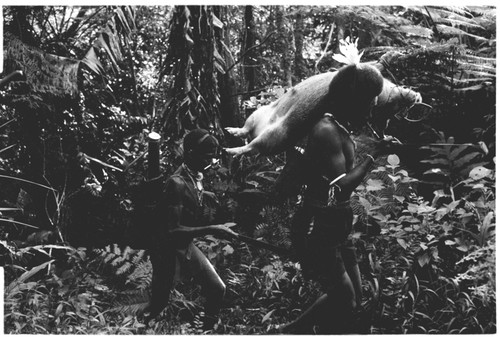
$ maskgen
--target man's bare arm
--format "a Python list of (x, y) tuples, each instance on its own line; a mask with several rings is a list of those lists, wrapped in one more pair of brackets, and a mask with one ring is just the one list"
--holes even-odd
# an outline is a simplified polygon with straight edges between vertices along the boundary
[(193, 238), (202, 236), (207, 235), (214, 235), (218, 236), (226, 234), (230, 236), (236, 237), (239, 235), (234, 232), (227, 226), (223, 224), (219, 224), (215, 225), (211, 225), (202, 227), (194, 227), (180, 226), (176, 228), (171, 230), (170, 233), (173, 239), (180, 238)]
[(186, 188), (183, 182), (174, 178), (167, 183), (165, 189), (165, 195), (168, 201), (166, 216), (166, 220), (168, 223), (168, 235), (171, 240), (186, 240), (206, 235), (218, 235), (229, 234), (230, 236), (234, 236), (238, 235), (235, 233), (225, 225), (214, 225), (197, 227), (185, 226), (182, 222), (182, 212), (184, 207), (183, 202), (183, 196)]
[(317, 148), (324, 149), (325, 153), (327, 153), (327, 173), (326, 177), (331, 182), (343, 174), (346, 175), (334, 183), (345, 193), (349, 194), (360, 184), (370, 168), (371, 164), (375, 161), (372, 156), (368, 156), (358, 165), (348, 172), (346, 165), (346, 159), (343, 150), (343, 142), (345, 142), (341, 135), (338, 126), (330, 124), (328, 125), (320, 125), (317, 131), (314, 144)]

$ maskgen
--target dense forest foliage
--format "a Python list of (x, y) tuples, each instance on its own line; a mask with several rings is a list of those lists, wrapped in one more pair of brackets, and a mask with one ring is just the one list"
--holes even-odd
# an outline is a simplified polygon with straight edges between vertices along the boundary
[[(0, 75), (0, 263), (5, 269), (5, 333), (162, 334), (196, 334), (201, 301), (198, 287), (181, 283), (172, 293), (171, 302), (154, 324), (146, 327), (140, 315), (150, 297), (151, 263), (144, 247), (148, 226), (147, 215), (137, 212), (148, 199), (148, 135), (152, 130), (162, 135), (160, 168), (166, 177), (182, 162), (181, 137), (196, 126), (211, 130), (225, 147), (242, 143), (224, 132), (224, 127), (242, 125), (246, 117), (258, 107), (272, 102), (294, 85), (315, 74), (338, 69), (341, 65), (332, 58), (343, 38), (357, 38), (365, 62), (384, 62), (384, 76), (396, 84), (408, 86), (422, 94), (424, 105), (396, 113), (385, 132), (402, 140), (402, 150), (377, 161), (376, 167), (355, 191), (351, 201), (356, 217), (354, 236), (363, 279), (363, 305), (369, 314), (362, 331), (379, 334), (454, 333), (496, 333), (495, 200), (496, 11), (494, 7), (382, 6), (47, 6), (3, 6), (3, 71)], [(211, 260), (227, 286), (225, 305), (214, 334), (276, 334), (276, 326), (294, 319), (319, 296), (318, 284), (304, 279), (292, 254), (279, 254), (241, 242), (207, 236), (196, 241)], [(287, 159), (285, 153), (273, 156), (244, 156), (238, 159), (224, 157), (222, 166), (208, 175), (206, 183), (220, 200), (204, 214), (214, 223), (237, 222), (236, 231), (286, 249), (290, 249), (290, 220), (296, 208), (296, 199), (277, 200), (274, 185)], [(356, 139), (360, 154), (372, 146), (369, 134), (359, 134)]]

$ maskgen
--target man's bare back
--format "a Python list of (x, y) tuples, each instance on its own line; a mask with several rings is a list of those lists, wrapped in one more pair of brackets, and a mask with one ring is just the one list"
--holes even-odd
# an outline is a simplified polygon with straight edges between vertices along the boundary
[[(326, 205), (328, 200), (329, 186), (330, 182), (352, 170), (354, 166), (355, 154), (355, 144), (346, 129), (336, 122), (330, 114), (325, 114), (323, 118), (313, 127), (309, 136), (305, 152), (307, 156), (308, 166), (306, 178), (306, 183), (307, 187), (305, 196), (306, 200), (311, 199), (322, 204)], [(337, 201), (342, 202), (348, 200), (352, 191), (346, 190), (342, 190), (337, 193), (336, 197)]]

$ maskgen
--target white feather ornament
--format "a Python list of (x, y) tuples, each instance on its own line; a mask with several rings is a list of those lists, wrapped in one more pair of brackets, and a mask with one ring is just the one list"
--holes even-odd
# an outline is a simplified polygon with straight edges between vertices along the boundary
[(356, 39), (351, 44), (350, 37), (348, 37), (344, 40), (339, 40), (339, 48), (340, 54), (333, 54), (333, 59), (339, 62), (339, 63), (348, 65), (352, 64), (356, 65), (360, 63), (363, 52), (359, 53), (357, 47), (358, 43), (358, 39)]

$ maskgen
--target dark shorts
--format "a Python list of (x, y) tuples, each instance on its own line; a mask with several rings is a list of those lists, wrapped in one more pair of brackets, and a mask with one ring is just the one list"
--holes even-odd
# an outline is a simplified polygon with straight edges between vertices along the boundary
[(342, 276), (346, 270), (345, 266), (352, 266), (357, 264), (355, 247), (352, 242), (348, 237), (352, 229), (352, 210), (349, 205), (330, 207), (321, 207), (304, 205), (301, 209), (298, 210), (294, 217), (292, 228), (292, 239), (304, 276), (319, 281), (323, 286), (328, 287), (339, 282)]

